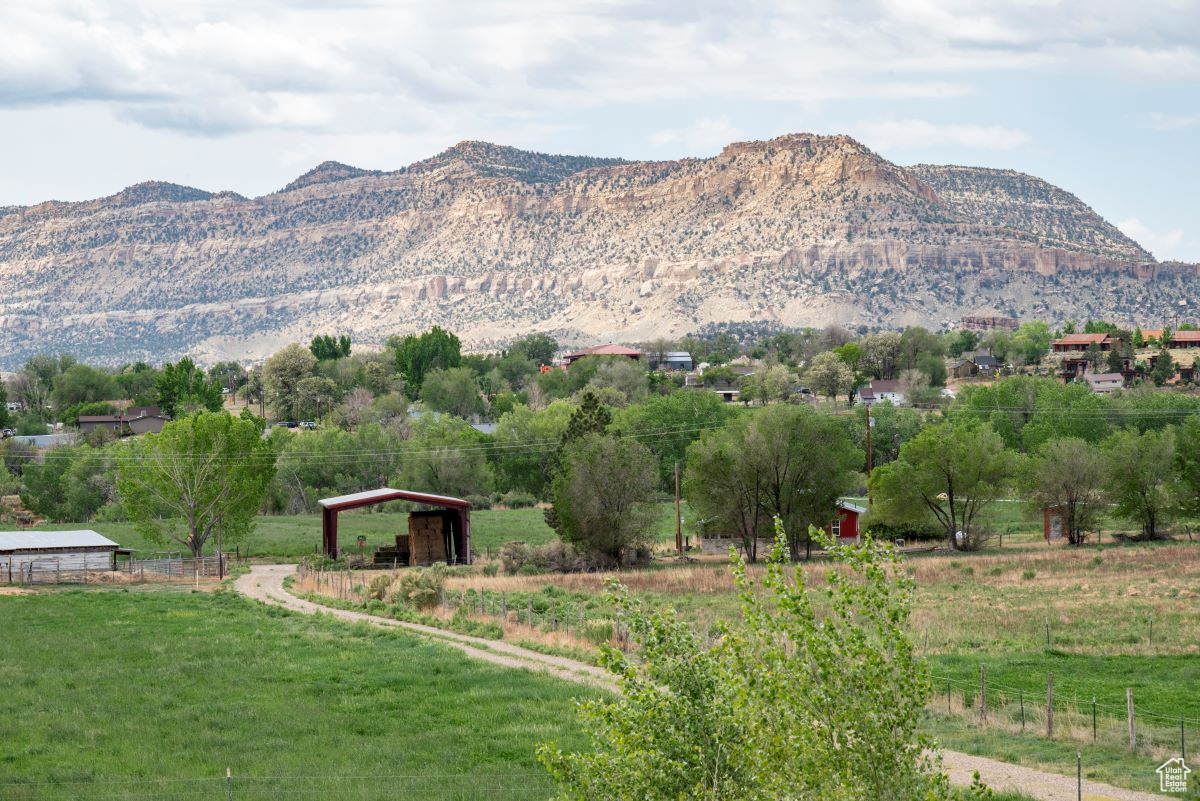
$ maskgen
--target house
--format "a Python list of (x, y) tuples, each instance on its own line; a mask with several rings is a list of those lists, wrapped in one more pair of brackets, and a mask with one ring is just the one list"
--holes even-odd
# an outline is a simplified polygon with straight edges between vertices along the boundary
[(1104, 373), (1094, 374), (1084, 374), (1085, 380), (1092, 392), (1099, 394), (1107, 394), (1124, 387), (1124, 376), (1120, 373)]
[(147, 433), (159, 433), (169, 418), (163, 415), (158, 407), (150, 406), (146, 407), (131, 407), (115, 415), (80, 415), (79, 420), (79, 427), (82, 433), (102, 428), (111, 430), (122, 436), (128, 434), (139, 435)]
[(860, 530), (859, 521), (861, 516), (867, 512), (866, 508), (843, 499), (838, 502), (835, 516), (830, 526), (830, 533), (839, 544), (854, 543), (859, 542)]
[(7, 401), (6, 406), (8, 412), (20, 412), (24, 411), (24, 404), (20, 401)]
[(568, 354), (563, 357), (564, 362), (569, 365), (586, 356), (623, 356), (636, 361), (641, 359), (643, 355), (641, 351), (616, 344), (605, 344), (574, 353)]
[(1107, 352), (1120, 345), (1120, 339), (1106, 333), (1068, 334), (1052, 342), (1052, 353), (1067, 353), (1075, 351), (1085, 351), (1095, 344), (1101, 352)]
[(20, 581), (21, 571), (53, 571), (114, 570), (118, 544), (92, 530), (71, 531), (0, 531), (0, 581)]
[(1185, 330), (1187, 331), (1176, 331), (1170, 336), (1168, 348), (1175, 349), (1200, 348), (1200, 331)]
[(964, 352), (958, 360), (952, 363), (949, 369), (950, 374), (957, 378), (967, 378), (982, 374), (991, 376), (1004, 367), (1003, 363), (992, 355), (989, 349), (984, 348), (973, 352)]
[(650, 370), (673, 371), (691, 371), (694, 366), (692, 357), (690, 352), (674, 351), (663, 354), (661, 360), (656, 357), (650, 359)]
[(896, 406), (903, 405), (906, 401), (903, 384), (898, 380), (874, 380), (858, 390), (859, 397), (863, 404), (869, 407), (875, 402), (887, 400)]

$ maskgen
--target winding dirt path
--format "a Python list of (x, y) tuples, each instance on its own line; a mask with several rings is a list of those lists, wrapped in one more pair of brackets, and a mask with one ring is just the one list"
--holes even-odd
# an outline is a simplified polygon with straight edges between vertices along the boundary
[[(475, 637), (432, 627), (323, 606), (298, 598), (283, 588), (284, 578), (294, 572), (295, 565), (266, 565), (252, 567), (250, 572), (236, 580), (235, 587), (240, 593), (257, 600), (307, 614), (324, 614), (339, 619), (407, 630), (454, 647), (470, 657), (502, 666), (542, 673), (561, 679), (616, 692), (620, 690), (610, 674), (601, 668), (574, 660), (540, 653), (504, 642)], [(953, 751), (942, 750), (943, 766), (954, 784), (969, 785), (974, 771), (978, 771), (983, 781), (996, 790), (1018, 790), (1042, 801), (1077, 801), (1076, 778)], [(1082, 796), (1085, 801), (1161, 801), (1165, 796), (1119, 788), (1085, 779)]]

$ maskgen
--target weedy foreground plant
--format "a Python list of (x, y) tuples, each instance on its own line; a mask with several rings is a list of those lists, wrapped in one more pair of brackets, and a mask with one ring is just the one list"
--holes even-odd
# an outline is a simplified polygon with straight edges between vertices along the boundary
[(607, 648), (603, 663), (621, 678), (622, 696), (616, 700), (587, 700), (577, 708), (593, 746), (585, 752), (566, 753), (553, 743), (541, 746), (538, 757), (554, 778), (563, 801), (718, 799), (725, 801), (871, 801), (882, 799), (933, 801), (952, 797), (948, 783), (917, 724), (931, 690), (926, 668), (905, 633), (914, 586), (899, 568), (900, 558), (891, 548), (867, 540), (861, 545), (836, 545), (818, 528), (809, 533), (829, 549), (835, 563), (823, 592), (828, 615), (818, 618), (802, 569), (785, 570), (786, 533), (777, 521), (775, 547), (758, 591), (735, 552), (733, 570), (741, 601), (742, 625), (721, 625), (711, 645), (672, 611), (648, 610), (617, 585), (610, 590), (636, 646), (636, 657)]

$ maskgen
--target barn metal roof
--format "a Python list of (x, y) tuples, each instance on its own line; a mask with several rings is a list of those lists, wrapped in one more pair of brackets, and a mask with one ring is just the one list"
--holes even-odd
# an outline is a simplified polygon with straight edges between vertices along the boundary
[(0, 551), (14, 551), (40, 549), (66, 549), (82, 547), (119, 547), (117, 543), (92, 530), (76, 530), (72, 531), (0, 531)]
[(360, 507), (392, 500), (405, 500), (413, 502), (459, 509), (471, 510), (472, 504), (468, 501), (457, 498), (389, 488), (378, 489), (318, 500), (319, 505), (324, 508), (336, 511)]

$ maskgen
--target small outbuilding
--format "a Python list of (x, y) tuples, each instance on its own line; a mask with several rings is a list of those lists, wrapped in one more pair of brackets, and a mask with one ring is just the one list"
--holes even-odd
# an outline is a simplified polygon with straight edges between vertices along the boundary
[(473, 505), (464, 499), (389, 488), (388, 487), (320, 500), (319, 504), (322, 508), (323, 552), (332, 558), (338, 557), (338, 512), (393, 501), (407, 501), (435, 508), (409, 513), (407, 533), (396, 535), (394, 548), (389, 546), (376, 553), (376, 561), (384, 564), (427, 565), (442, 561), (451, 564), (471, 564), (470, 533), (470, 511)]
[(106, 571), (114, 569), (118, 544), (94, 531), (88, 530), (69, 531), (0, 531), (0, 580), (11, 581), (32, 566), (36, 570), (85, 571)]
[(839, 500), (836, 509), (836, 514), (830, 526), (830, 533), (839, 543), (858, 542), (860, 533), (859, 519), (868, 511), (865, 507), (845, 500)]

